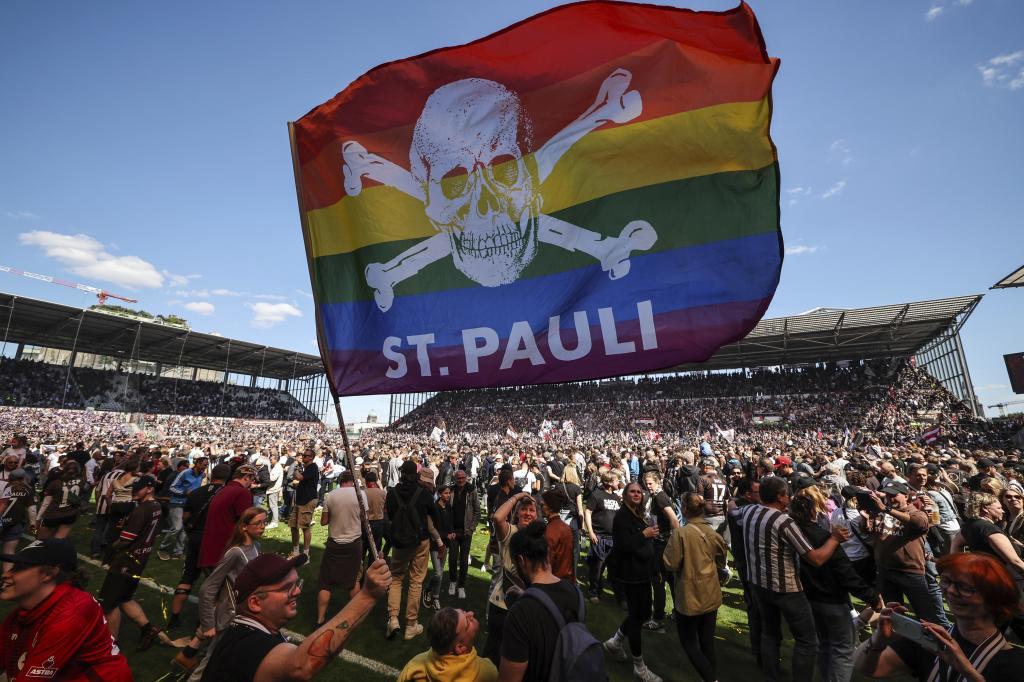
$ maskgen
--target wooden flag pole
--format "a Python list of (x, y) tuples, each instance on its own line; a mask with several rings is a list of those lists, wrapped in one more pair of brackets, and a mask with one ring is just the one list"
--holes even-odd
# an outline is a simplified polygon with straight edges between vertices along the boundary
[(357, 475), (355, 463), (343, 417), (339, 396), (332, 391), (335, 409), (346, 455), (346, 464), (354, 479), (354, 484), (359, 511), (364, 533), (368, 543), (371, 556), (374, 561), (378, 558), (378, 554), (373, 535), (369, 523), (366, 504), (358, 484), (359, 479)]
[[(315, 310), (318, 344), (333, 399), (339, 427), (341, 432), (346, 455), (346, 466), (353, 476), (360, 519), (373, 561), (379, 558), (372, 531), (369, 525), (365, 500), (360, 493), (355, 463), (344, 421), (339, 398), (334, 386), (329, 363), (324, 353), (325, 346), (323, 334), (323, 329), (319, 306), (315, 305)], [(311, 282), (314, 297), (318, 290), (315, 271), (312, 265), (312, 254), (309, 229), (303, 198), (304, 194), (294, 123), (289, 121), (288, 128), (298, 206)]]

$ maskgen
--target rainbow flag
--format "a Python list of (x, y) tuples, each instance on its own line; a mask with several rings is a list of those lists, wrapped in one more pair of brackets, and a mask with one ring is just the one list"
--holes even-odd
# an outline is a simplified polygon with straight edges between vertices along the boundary
[(555, 8), (467, 45), (439, 50), (376, 67), (289, 127), (322, 355), (333, 387), (340, 396), (571, 381), (644, 372), (707, 359), (721, 346), (744, 337), (763, 315), (776, 289), (782, 264), (777, 153), (769, 135), (772, 84), (779, 62), (768, 57), (757, 21), (747, 4), (721, 14), (615, 2), (589, 2)]

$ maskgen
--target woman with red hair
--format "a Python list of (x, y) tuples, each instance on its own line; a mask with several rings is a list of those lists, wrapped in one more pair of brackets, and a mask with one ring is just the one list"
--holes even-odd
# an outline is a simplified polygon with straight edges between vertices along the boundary
[(1021, 679), (1024, 668), (1024, 650), (1010, 646), (1002, 633), (1002, 628), (1019, 610), (1017, 588), (1003, 564), (990, 555), (982, 553), (958, 553), (944, 556), (937, 561), (941, 587), (955, 623), (949, 630), (929, 622), (921, 621), (922, 630), (936, 642), (937, 652), (931, 652), (921, 645), (894, 633), (892, 613), (906, 613), (906, 609), (893, 601), (883, 611), (872, 637), (858, 648), (855, 658), (855, 670), (873, 678), (885, 678), (901, 674), (913, 674), (918, 680), (1013, 682)]

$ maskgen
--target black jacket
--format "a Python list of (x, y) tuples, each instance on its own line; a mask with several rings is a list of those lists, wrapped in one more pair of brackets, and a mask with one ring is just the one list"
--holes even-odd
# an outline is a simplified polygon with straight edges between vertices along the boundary
[(624, 504), (615, 514), (613, 521), (613, 544), (610, 574), (614, 579), (624, 583), (651, 583), (653, 572), (654, 550), (653, 540), (642, 534), (647, 525), (643, 519), (638, 518)]
[[(850, 593), (869, 604), (874, 604), (877, 600), (879, 592), (874, 586), (867, 585), (854, 569), (842, 547), (838, 547), (829, 560), (822, 567), (816, 567), (807, 561), (800, 561), (800, 576), (807, 599), (813, 602), (833, 604), (849, 604)], [(800, 529), (813, 547), (817, 548), (825, 544), (830, 534), (814, 522), (797, 524)]]

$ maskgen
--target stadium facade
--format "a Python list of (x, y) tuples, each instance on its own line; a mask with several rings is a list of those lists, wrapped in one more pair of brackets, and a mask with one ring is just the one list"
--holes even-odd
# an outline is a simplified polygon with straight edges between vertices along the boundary
[[(3, 330), (0, 357), (37, 361), (66, 368), (63, 404), (74, 387), (72, 378), (77, 368), (107, 370), (133, 377), (155, 376), (175, 380), (175, 397), (179, 382), (220, 383), (226, 396), (229, 386), (269, 389), (289, 394), (322, 422), (333, 405), (320, 357), (200, 332), (163, 323), (0, 293), (0, 324)], [(704, 363), (691, 363), (662, 370), (656, 374), (746, 370), (755, 368), (853, 362), (878, 358), (915, 358), (917, 365), (933, 376), (977, 415), (982, 414), (971, 380), (960, 331), (983, 297), (974, 295), (856, 309), (818, 308), (799, 315), (761, 320), (744, 339), (723, 347)], [(428, 400), (434, 393), (392, 394), (388, 422), (395, 421)], [(93, 407), (129, 412), (140, 411), (126, 389), (124, 399)], [(176, 414), (188, 413), (185, 405), (172, 401), (167, 411)]]

